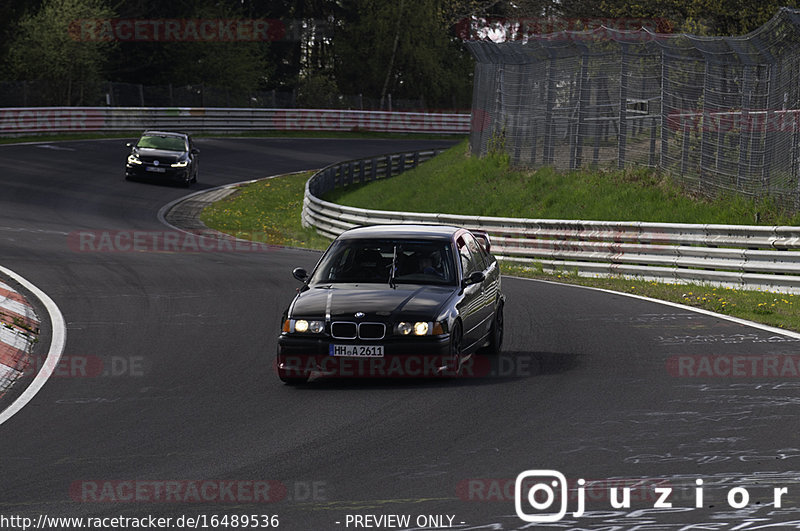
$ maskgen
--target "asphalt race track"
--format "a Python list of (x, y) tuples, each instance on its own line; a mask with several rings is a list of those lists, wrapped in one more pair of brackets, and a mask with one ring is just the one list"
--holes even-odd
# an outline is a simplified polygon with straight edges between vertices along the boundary
[[(574, 490), (577, 478), (585, 478), (587, 514), (552, 524), (585, 529), (680, 529), (682, 525), (706, 523), (702, 529), (756, 529), (766, 524), (800, 521), (800, 380), (797, 375), (798, 339), (661, 304), (580, 288), (506, 277), (506, 353), (491, 364), (491, 372), (459, 379), (317, 380), (299, 389), (281, 385), (272, 369), (281, 312), (294, 294), (293, 266), (313, 267), (318, 253), (283, 248), (260, 253), (86, 252), (67, 244), (76, 231), (115, 230), (162, 231), (156, 214), (163, 205), (188, 193), (185, 189), (123, 180), (124, 140), (0, 146), (0, 263), (26, 277), (56, 301), (67, 322), (66, 364), (27, 406), (0, 427), (0, 516), (61, 517), (277, 515), (280, 529), (307, 530), (382, 528), (517, 529), (527, 524), (515, 514), (513, 480), (526, 469), (560, 470)], [(447, 144), (433, 141), (254, 139), (201, 139), (200, 182), (190, 190), (314, 167), (349, 158)], [(609, 486), (634, 487), (631, 509), (612, 509)], [(727, 500), (732, 488), (746, 489), (750, 504), (738, 510)], [(656, 488), (670, 487), (672, 508), (656, 508)], [(773, 507), (773, 488), (787, 487), (780, 510)], [(695, 509), (697, 479), (703, 479), (702, 508)], [(568, 498), (569, 512), (577, 510), (577, 497)], [(732, 490), (734, 505), (746, 491)]]

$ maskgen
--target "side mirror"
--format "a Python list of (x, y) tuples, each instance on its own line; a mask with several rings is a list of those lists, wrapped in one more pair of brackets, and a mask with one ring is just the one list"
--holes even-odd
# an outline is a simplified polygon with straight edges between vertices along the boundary
[(466, 287), (470, 285), (481, 283), (485, 280), (485, 274), (480, 271), (476, 271), (471, 273), (468, 277), (462, 280), (462, 287)]
[(200, 150), (196, 148), (192, 148), (190, 152), (195, 155), (199, 154)]
[(293, 270), (292, 274), (294, 278), (302, 282), (305, 282), (308, 278), (308, 274), (306, 270), (304, 268), (298, 267)]
[(131, 148), (135, 145), (133, 142), (128, 142), (124, 145), (126, 145), (126, 147)]

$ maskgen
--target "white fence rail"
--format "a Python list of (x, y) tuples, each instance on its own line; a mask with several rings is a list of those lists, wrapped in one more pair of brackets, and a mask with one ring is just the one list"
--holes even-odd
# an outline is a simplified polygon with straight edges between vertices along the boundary
[(399, 153), (368, 159), (341, 162), (322, 169), (309, 179), (306, 186), (303, 211), (303, 224), (317, 228), (320, 233), (333, 237), (354, 226), (394, 223), (448, 224), (483, 230), (491, 235), (494, 254), (507, 260), (530, 264), (538, 262), (547, 271), (562, 270), (587, 275), (636, 277), (664, 282), (699, 282), (731, 287), (800, 293), (800, 227), (674, 224), (670, 223), (583, 221), (509, 218), (370, 210), (339, 205), (322, 200), (321, 196), (335, 188), (390, 177), (434, 156), (437, 151)]
[(194, 133), (228, 133), (284, 130), (295, 131), (357, 131), (444, 134), (468, 134), (470, 129), (470, 114), (303, 109), (223, 108), (153, 108), (131, 107), (34, 107), (30, 108), (0, 108), (0, 136), (16, 136), (26, 134), (42, 134), (125, 131), (139, 131), (149, 128), (176, 129)]

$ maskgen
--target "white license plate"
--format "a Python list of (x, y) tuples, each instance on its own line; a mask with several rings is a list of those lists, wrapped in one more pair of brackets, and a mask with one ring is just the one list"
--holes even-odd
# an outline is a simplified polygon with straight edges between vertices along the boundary
[(161, 173), (163, 173), (167, 170), (165, 168), (159, 167), (152, 167), (148, 166), (147, 168), (146, 166), (146, 171)]
[(336, 356), (359, 357), (365, 358), (384, 357), (383, 345), (337, 345), (331, 344), (329, 347), (329, 354), (332, 356)]

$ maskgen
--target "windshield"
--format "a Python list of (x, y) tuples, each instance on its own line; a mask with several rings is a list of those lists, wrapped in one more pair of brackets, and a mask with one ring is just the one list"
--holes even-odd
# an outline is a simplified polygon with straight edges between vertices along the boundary
[(186, 151), (186, 144), (184, 139), (180, 137), (170, 136), (142, 136), (137, 144), (137, 147), (142, 148), (148, 148), (172, 151)]
[(395, 272), (393, 280), (396, 283), (434, 284), (447, 285), (455, 284), (456, 275), (451, 247), (447, 241), (413, 240), (388, 240), (366, 239), (362, 240), (347, 239), (337, 241), (325, 256), (311, 279), (311, 283), (389, 283), (396, 248)]

